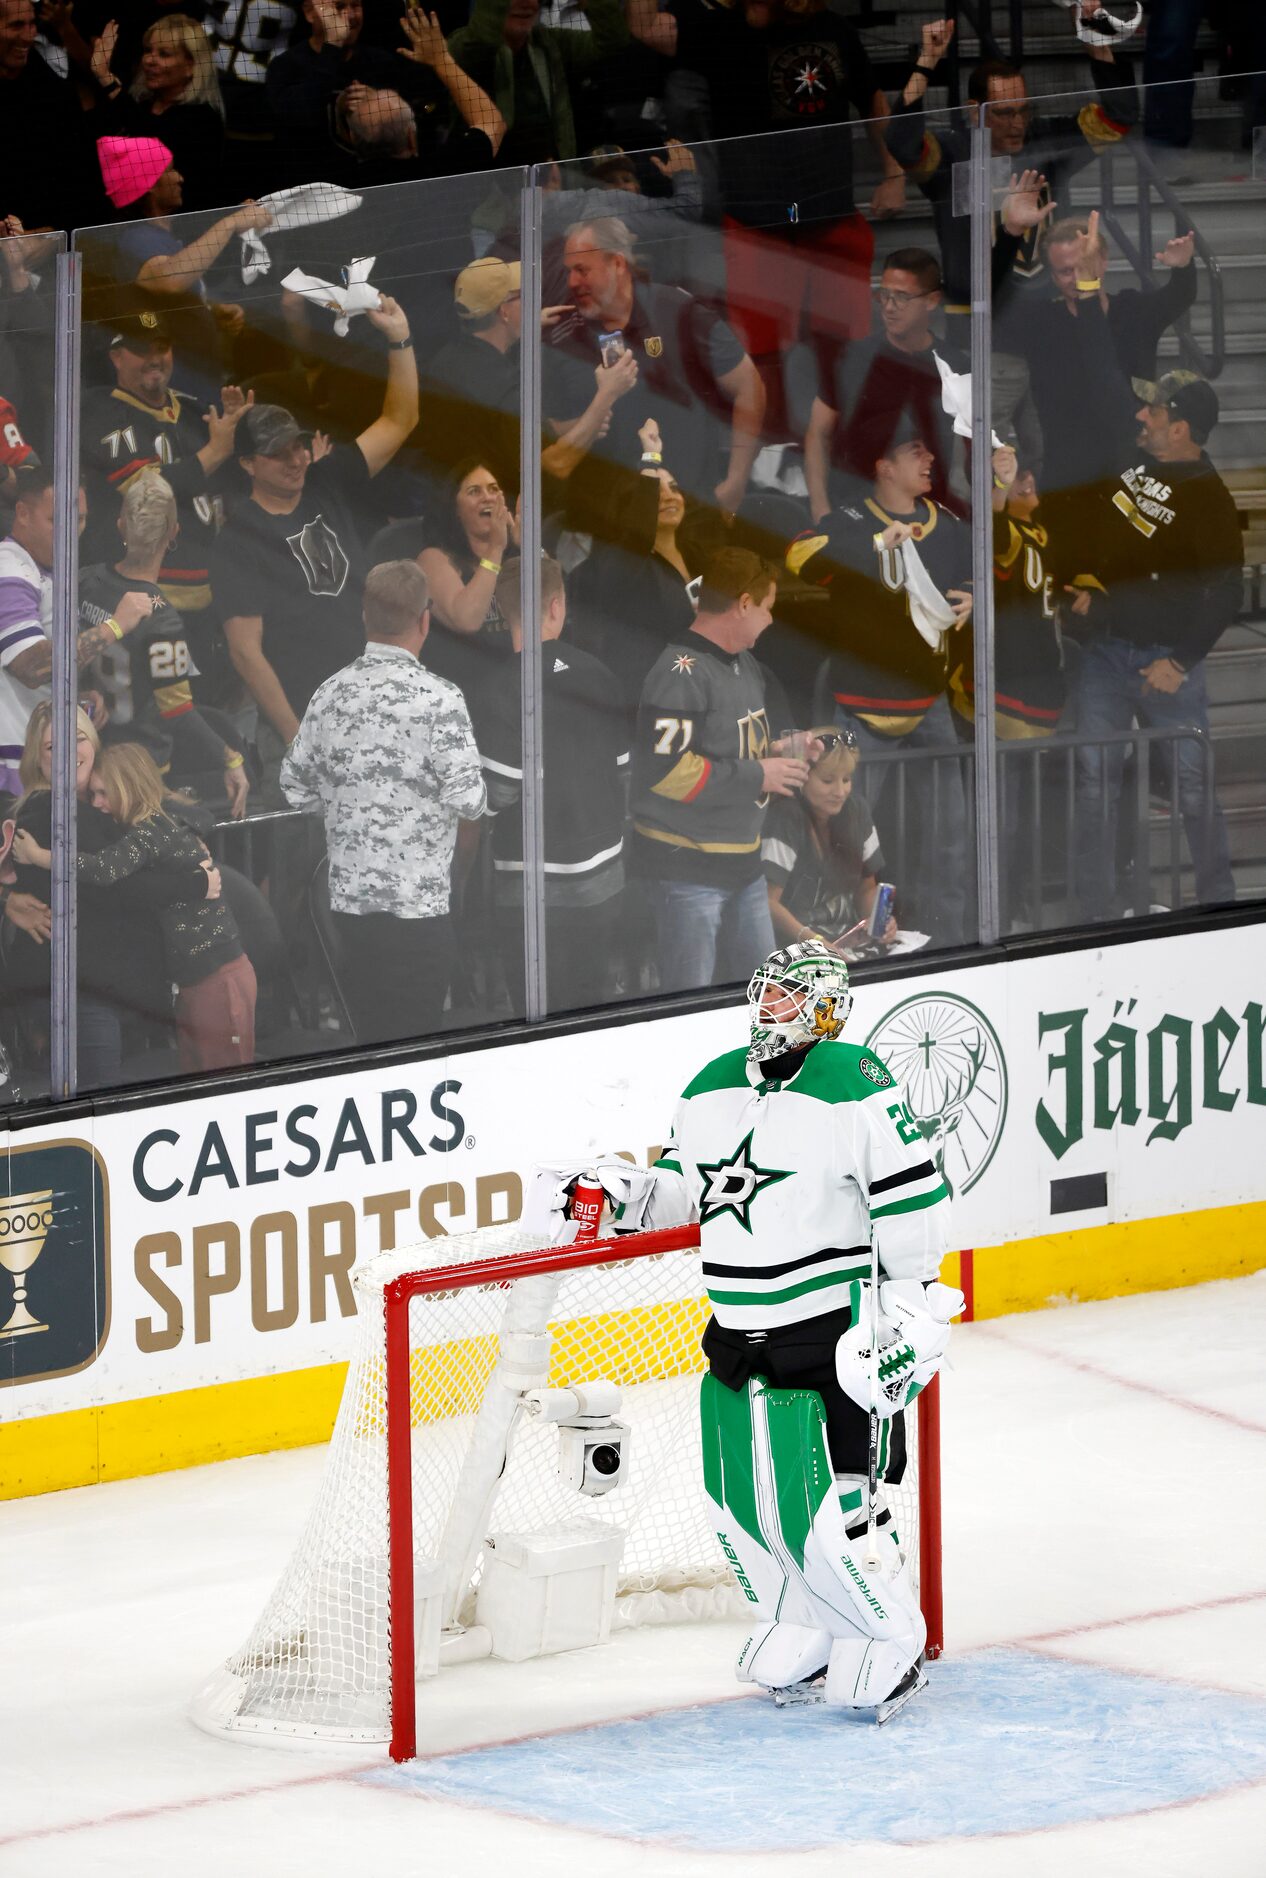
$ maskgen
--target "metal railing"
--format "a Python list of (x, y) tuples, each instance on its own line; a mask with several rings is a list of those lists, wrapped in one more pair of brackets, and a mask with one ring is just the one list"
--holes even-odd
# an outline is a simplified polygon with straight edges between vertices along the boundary
[[(1160, 173), (1146, 145), (1139, 138), (1127, 138), (1099, 153), (1103, 190), (1102, 222), (1143, 287), (1152, 286), (1153, 274), (1149, 258), (1155, 250), (1153, 234), (1153, 195), (1174, 218), (1175, 231), (1194, 235), (1195, 253), (1209, 281), (1211, 345), (1207, 352), (1191, 332), (1189, 309), (1174, 324), (1184, 365), (1210, 380), (1219, 377), (1226, 363), (1225, 289), (1220, 262), (1178, 196)], [(1135, 171), (1138, 242), (1131, 240), (1121, 216), (1116, 194), (1116, 170), (1118, 162), (1131, 164)]]
[[(1097, 827), (1087, 826), (1085, 772), (1079, 785), (1077, 752), (1101, 751), (1106, 771), (1108, 750), (1122, 748), (1134, 758), (1133, 777), (1127, 777), (1133, 813), (1127, 836), (1131, 914), (1144, 915), (1152, 908), (1157, 872), (1151, 852), (1151, 822), (1154, 796), (1152, 746), (1170, 745), (1168, 845), (1160, 887), (1174, 908), (1182, 904), (1184, 875), (1177, 782), (1177, 745), (1193, 742), (1201, 755), (1206, 840), (1215, 809), (1213, 748), (1207, 730), (1195, 724), (1136, 728), (1105, 734), (1061, 732), (1047, 738), (996, 743), (1000, 813), (998, 872), (1004, 934), (1015, 927), (1017, 903), (1029, 906), (1035, 919), (1024, 924), (1059, 926), (1076, 921), (1081, 891), (1075, 877), (1077, 860), (1089, 835), (1105, 840), (1118, 815), (1125, 788), (1115, 803), (1106, 787), (1099, 791), (1095, 811)], [(965, 844), (969, 855), (975, 820), (975, 745), (966, 740), (933, 748), (864, 752), (857, 772), (865, 794), (868, 768), (895, 768), (890, 802), (886, 793), (879, 815), (881, 841), (900, 895), (902, 871), (914, 849), (912, 815), (930, 813), (934, 829), (943, 825), (944, 770), (950, 763), (958, 767), (966, 810)], [(1025, 902), (1017, 889), (1017, 857), (1032, 857), (1034, 898)], [(910, 779), (911, 764), (930, 765), (928, 798), (915, 803)], [(1049, 834), (1053, 812), (1062, 828), (1062, 841), (1051, 850)], [(1044, 908), (1061, 908), (1059, 918), (1042, 921)]]

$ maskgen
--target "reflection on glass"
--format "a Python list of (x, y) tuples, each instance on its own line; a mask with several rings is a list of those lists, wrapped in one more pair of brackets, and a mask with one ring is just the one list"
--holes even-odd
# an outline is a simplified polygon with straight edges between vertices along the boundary
[[(1079, 93), (1044, 97), (1041, 59), (957, 73), (970, 105), (942, 108), (958, 47), (947, 23), (927, 21), (906, 72), (878, 91), (865, 36), (817, 8), (679, 20), (636, 1), (631, 37), (681, 63), (650, 132), (633, 59), (605, 103), (612, 142), (534, 171), (542, 305), (528, 308), (519, 221), (526, 172), (485, 173), (488, 151), (584, 145), (553, 86), (541, 112), (503, 115), (515, 85), (461, 77), (479, 49), (411, 22), (412, 74), (456, 103), (464, 125), (445, 144), (408, 134), (410, 87), (347, 96), (335, 117), (297, 121), (283, 160), (305, 181), (319, 144), (329, 178), (296, 200), (181, 213), (180, 168), (154, 139), (123, 135), (102, 151), (102, 178), (121, 220), (77, 236), (84, 267), (81, 583), (81, 1071), (86, 1086), (487, 1025), (524, 1014), (743, 982), (772, 941), (811, 931), (872, 957), (897, 942), (946, 948), (977, 938), (977, 775), (996, 749), (1002, 930), (1042, 929), (1260, 893), (1263, 527), (1260, 182), (1243, 156), (1263, 84), (1137, 86), (1131, 35), (1068, 16), (1069, 52), (1088, 61)], [(48, 1053), (43, 736), (27, 734), (46, 687), (51, 443), (53, 249), (16, 231), (0, 247), (0, 483), (8, 557), (30, 556), (30, 607), (0, 677), (8, 793), (30, 790), (3, 923), (9, 1048), (36, 1092)], [(964, 180), (982, 107), (991, 174), (991, 503), (972, 515), (971, 230)], [(565, 65), (563, 40), (624, 45), (622, 23), (606, 12), (588, 37), (513, 18), (509, 38)], [(541, 391), (538, 465), (521, 488), (524, 320)], [(979, 576), (993, 565), (993, 717), (980, 711)], [(524, 624), (519, 544), (523, 500), (536, 506), (544, 549)], [(524, 757), (523, 695), (540, 655), (542, 780)], [(546, 953), (524, 943), (524, 913), (540, 902)], [(137, 773), (107, 787), (116, 750)]]
[[(628, 876), (616, 980), (626, 996), (743, 981), (785, 926), (781, 853), (789, 841), (850, 873), (832, 938), (858, 925), (880, 883), (867, 863), (888, 854), (904, 927), (944, 945), (973, 932), (969, 746), (956, 732), (947, 694), (949, 666), (970, 615), (971, 560), (965, 451), (944, 400), (943, 373), (966, 373), (968, 356), (946, 337), (939, 258), (912, 228), (867, 219), (861, 201), (887, 213), (901, 206), (904, 179), (881, 122), (850, 131), (841, 121), (792, 136), (774, 133), (690, 150), (708, 205), (701, 228), (660, 196), (644, 163), (631, 160), (630, 213), (578, 165), (560, 193), (585, 205), (563, 228), (559, 280), (573, 309), (542, 346), (545, 415), (553, 433), (582, 423), (596, 390), (611, 406), (556, 499), (556, 537), (568, 565), (568, 622), (563, 638), (604, 667), (631, 734)], [(807, 807), (808, 764), (778, 743), (771, 725), (849, 733), (853, 806), (822, 820)], [(926, 611), (924, 633), (912, 622), (906, 596), (906, 541)]]
[[(485, 1018), (497, 1007), (490, 874), (481, 857), (482, 767), (474, 730), (493, 652), (512, 670), (508, 634), (488, 618), (498, 573), (513, 551), (509, 513), (490, 463), (475, 499), (458, 495), (459, 413), (438, 403), (422, 416), (435, 359), (468, 343), (502, 375), (482, 409), (503, 427), (495, 457), (517, 458), (517, 262), (478, 264), (475, 209), (517, 238), (517, 175), (372, 189), (314, 188), (300, 202), (185, 218), (148, 188), (130, 224), (80, 233), (86, 285), (81, 441), (88, 521), (81, 554), (80, 641), (84, 707), (98, 743), (81, 812), (81, 901), (134, 927), (129, 956), (148, 968), (111, 987), (83, 1078), (91, 1087), (350, 1044), (396, 1043)], [(157, 795), (111, 787), (116, 755), (162, 776)], [(80, 1031), (95, 1009), (84, 965), (80, 975)], [(496, 493), (502, 528), (489, 532), (481, 498)]]
[(48, 873), (19, 867), (11, 848), (27, 790), (46, 787), (48, 756), (41, 751), (41, 731), (46, 732), (52, 661), (52, 576), (54, 548), (52, 469), (56, 459), (53, 396), (56, 268), (66, 238), (58, 233), (3, 233), (19, 223), (0, 220), (0, 914), (0, 1103), (33, 1098), (47, 1092), (50, 1015), (49, 992), (50, 885)]
[(1023, 930), (1230, 901), (1261, 886), (1253, 871), (1252, 742), (1262, 718), (1253, 584), (1245, 585), (1243, 519), (1263, 481), (1261, 443), (1244, 418), (1263, 365), (1239, 305), (1252, 264), (1236, 115), (1221, 112), (1211, 85), (1050, 100), (1016, 159), (1034, 167), (1010, 193), (1033, 230), (1008, 271), (994, 263), (994, 422), (1017, 448), (1016, 480), (996, 497), (996, 694), (1004, 929)]

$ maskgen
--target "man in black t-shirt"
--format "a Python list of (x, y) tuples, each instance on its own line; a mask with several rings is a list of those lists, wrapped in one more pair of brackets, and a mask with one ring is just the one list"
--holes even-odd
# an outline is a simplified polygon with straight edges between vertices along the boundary
[(957, 373), (970, 372), (970, 357), (938, 339), (930, 323), (942, 300), (940, 267), (934, 256), (920, 248), (899, 249), (886, 259), (876, 297), (882, 333), (844, 348), (821, 348), (819, 383), (804, 442), (806, 477), (814, 522), (820, 522), (832, 508), (869, 491), (873, 464), (903, 420), (910, 419), (934, 453), (931, 495), (940, 506), (946, 506), (956, 450), (953, 417), (945, 411), (937, 354)]
[(239, 459), (252, 484), (250, 497), (232, 512), (217, 542), (212, 582), (234, 665), (259, 709), (258, 747), (263, 771), (262, 792), (268, 806), (280, 806), (276, 778), (283, 752), (296, 735), (303, 711), (317, 685), (359, 654), (364, 563), (354, 509), (369, 483), (394, 457), (417, 422), (417, 372), (406, 319), (394, 300), (384, 295), (380, 307), (365, 316), (387, 341), (387, 383), (382, 413), (349, 447), (331, 452), (320, 438), (311, 444), (289, 412), (276, 405), (255, 406), (245, 415), (237, 440)]
[[(560, 426), (578, 418), (593, 401), (594, 368), (624, 369), (624, 354), (636, 362), (636, 388), (612, 404), (609, 431), (594, 448), (611, 460), (636, 468), (643, 458), (639, 431), (653, 417), (679, 483), (694, 497), (733, 514), (742, 502), (759, 441), (765, 401), (759, 375), (733, 331), (720, 316), (679, 289), (635, 279), (632, 235), (622, 220), (605, 217), (570, 229), (565, 248), (569, 292), (577, 317), (558, 331), (558, 343), (545, 358), (545, 416)], [(728, 418), (728, 463), (720, 479), (721, 422)]]
[[(560, 637), (567, 614), (561, 567), (543, 555), (540, 580), (544, 751), (544, 877), (548, 1008), (552, 1011), (602, 1004), (611, 996), (613, 954), (623, 893), (623, 830), (628, 752), (627, 725), (610, 671), (596, 659)], [(520, 662), (499, 664), (484, 700), (479, 742), (493, 825), (493, 861), (498, 935), (512, 1008), (522, 1012), (524, 992), (521, 685)], [(508, 623), (515, 652), (523, 650), (519, 565), (505, 568), (496, 595)]]
[(881, 128), (890, 111), (857, 33), (821, 0), (744, 0), (738, 5), (713, 5), (704, 0), (673, 0), (672, 11), (659, 12), (656, 0), (631, 0), (629, 22), (632, 34), (707, 79), (723, 200), (728, 305), (766, 385), (770, 435), (788, 436), (781, 356), (797, 342), (804, 313), (814, 333), (842, 339), (864, 337), (870, 326), (869, 287), (875, 240), (853, 197), (852, 139), (844, 128), (855, 114), (864, 124), (884, 176), (871, 205), (875, 215), (893, 215), (905, 199), (902, 166), (886, 151)]

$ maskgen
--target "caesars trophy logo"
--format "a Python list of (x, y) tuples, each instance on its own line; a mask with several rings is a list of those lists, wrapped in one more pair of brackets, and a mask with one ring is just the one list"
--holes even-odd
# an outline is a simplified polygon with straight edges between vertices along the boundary
[(34, 1381), (83, 1369), (97, 1357), (108, 1330), (107, 1194), (104, 1172), (94, 1151), (85, 1143), (68, 1141), (28, 1147), (12, 1147), (0, 1161), (0, 1179), (9, 1190), (0, 1194), (0, 1385)]
[(905, 1101), (952, 1195), (968, 1192), (983, 1176), (1001, 1139), (1007, 1111), (1008, 1081), (1004, 1055), (996, 1031), (981, 1011), (964, 998), (947, 992), (912, 996), (889, 1011), (873, 1028), (865, 1041), (901, 1085)]

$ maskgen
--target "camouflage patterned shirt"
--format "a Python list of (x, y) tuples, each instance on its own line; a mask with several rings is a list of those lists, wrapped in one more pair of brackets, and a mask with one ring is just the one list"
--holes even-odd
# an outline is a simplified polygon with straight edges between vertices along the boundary
[(281, 768), (281, 787), (293, 807), (321, 809), (326, 823), (331, 908), (349, 914), (387, 913), (408, 918), (435, 917), (449, 911), (449, 877), (458, 819), (478, 819), (487, 806), (480, 761), (464, 699), (457, 687), (427, 671), (406, 648), (371, 642), (358, 659), (326, 680), (315, 692)]

